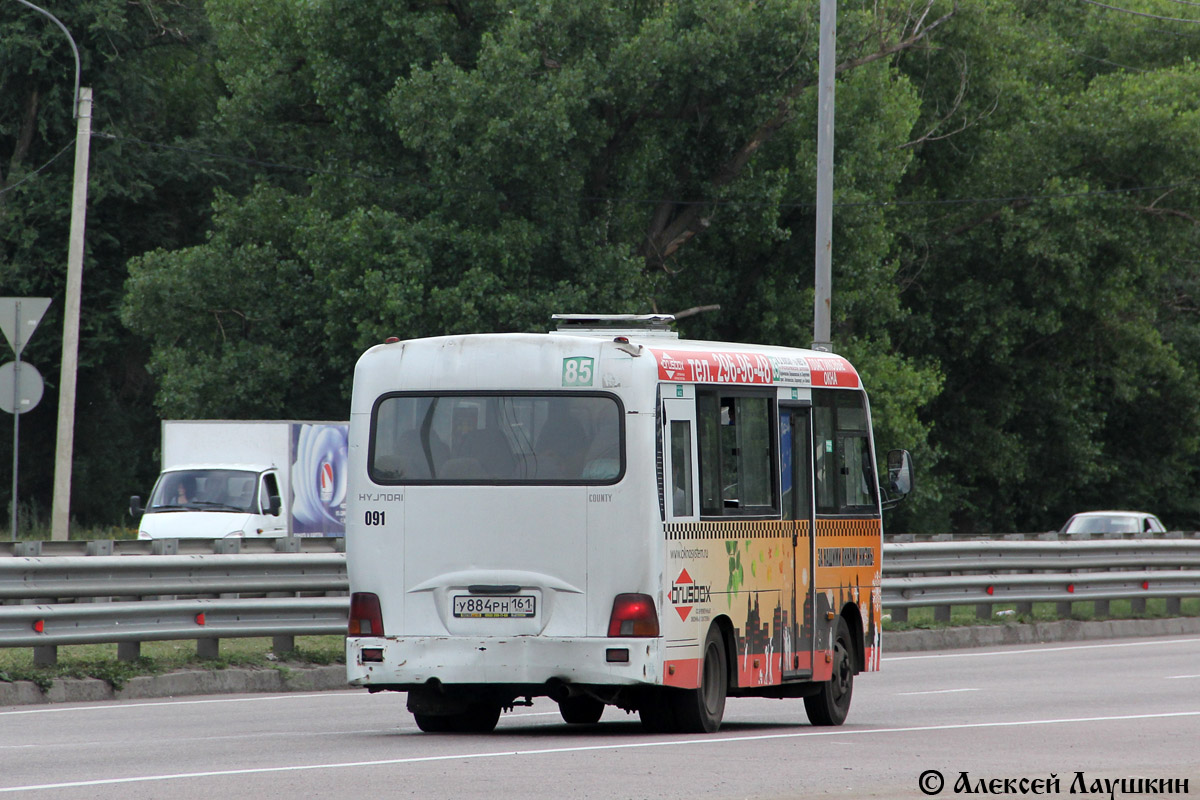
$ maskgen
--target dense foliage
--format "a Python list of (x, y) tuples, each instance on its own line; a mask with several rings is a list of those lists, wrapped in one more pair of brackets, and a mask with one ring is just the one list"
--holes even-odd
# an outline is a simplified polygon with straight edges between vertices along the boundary
[[(109, 519), (152, 478), (158, 417), (344, 417), (356, 355), (384, 337), (490, 330), (545, 330), (554, 311), (669, 312), (719, 303), (721, 309), (681, 320), (683, 335), (806, 346), (811, 341), (818, 0), (649, 0), (599, 5), (558, 0), (312, 0), (86, 0), (59, 12), (84, 51), (84, 84), (95, 87), (97, 107), (90, 218), (75, 510), (82, 518)], [(919, 493), (891, 519), (892, 530), (1044, 530), (1084, 507), (1138, 506), (1160, 513), (1174, 528), (1200, 525), (1196, 457), (1200, 448), (1200, 325), (1193, 293), (1200, 273), (1200, 76), (1191, 56), (1200, 50), (1200, 12), (1165, 0), (1125, 0), (1123, 10), (1069, 0), (839, 2), (832, 338), (869, 384), (880, 448), (908, 446), (918, 460)], [(17, 102), (0, 105), (0, 277), (5, 295), (60, 296), (71, 171), (64, 157), (33, 173), (71, 140), (69, 52), (61, 33), (40, 16), (8, 5), (0, 13), (0, 87)], [(48, 496), (58, 319), (49, 317), (25, 357), (47, 374), (47, 400), (23, 419), (23, 496)]]

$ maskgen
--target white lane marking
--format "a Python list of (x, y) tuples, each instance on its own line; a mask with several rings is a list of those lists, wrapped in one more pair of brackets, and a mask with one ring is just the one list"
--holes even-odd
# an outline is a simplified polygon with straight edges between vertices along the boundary
[(1164, 679), (1170, 680), (1181, 679), (1195, 679), (1200, 678), (1200, 674), (1187, 674), (1183, 675), (1168, 676)]
[(1054, 647), (1035, 648), (1016, 650), (996, 650), (942, 653), (908, 656), (884, 656), (882, 660), (885, 665), (902, 661), (913, 661), (948, 658), (967, 658), (1049, 653), (1066, 651), (1121, 648), (1200, 643), (1200, 638), (1145, 641)]
[[(55, 706), (26, 709), (0, 711), (0, 717), (7, 716), (58, 713), (124, 710), (158, 707), (175, 707), (183, 705), (201, 705), (235, 703), (271, 702), (286, 700), (320, 698), (320, 699), (369, 698), (378, 703), (378, 699), (366, 692), (344, 691), (333, 691), (305, 694), (293, 694), (238, 698), (217, 698), (198, 700), (179, 700), (118, 703), (103, 701), (95, 705), (62, 707)], [(501, 718), (513, 717), (545, 715), (556, 715), (560, 712), (512, 712)]]
[(1149, 720), (1192, 717), (1200, 717), (1200, 710), (1130, 715), (971, 723), (891, 728), (819, 730), (790, 733), (719, 737), (701, 736), (688, 739), (536, 749), (453, 754), (365, 761), (237, 769), (165, 774), (4, 787), (0, 787), (0, 793), (10, 793), (45, 790), (246, 775), (257, 775), (318, 770), (390, 766), (462, 760), (488, 759), (663, 747), (678, 747), (748, 741), (759, 741), (825, 737), (841, 737), (866, 735), (1071, 724), (1088, 724), (1103, 722)]
[(942, 694), (948, 694), (981, 691), (977, 688), (959, 688), (957, 689), (934, 690), (928, 691), (902, 692), (896, 694), (900, 696), (933, 695)]

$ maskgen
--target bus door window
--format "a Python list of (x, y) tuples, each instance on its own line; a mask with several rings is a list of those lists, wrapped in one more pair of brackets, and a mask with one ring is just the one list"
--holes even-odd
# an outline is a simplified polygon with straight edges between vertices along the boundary
[(807, 453), (808, 431), (808, 409), (780, 408), (780, 424), (781, 483), (782, 487), (782, 517), (787, 520), (810, 520), (811, 490), (809, 479), (810, 464)]
[[(836, 471), (834, 451), (835, 449), (834, 410), (831, 406), (817, 405), (813, 408), (814, 447), (814, 468), (816, 507), (819, 513), (831, 514), (838, 512)], [(814, 392), (814, 402), (820, 393)]]

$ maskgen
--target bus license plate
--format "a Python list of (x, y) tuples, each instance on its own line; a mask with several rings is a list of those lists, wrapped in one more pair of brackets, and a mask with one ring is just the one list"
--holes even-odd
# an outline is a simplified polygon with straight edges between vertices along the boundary
[(523, 618), (536, 616), (536, 599), (533, 595), (461, 596), (453, 597), (453, 616), (460, 618)]

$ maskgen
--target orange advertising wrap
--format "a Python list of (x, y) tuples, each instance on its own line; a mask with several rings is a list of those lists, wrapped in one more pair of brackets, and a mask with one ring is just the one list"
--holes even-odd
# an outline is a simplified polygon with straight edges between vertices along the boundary
[[(665, 588), (664, 631), (668, 644), (663, 683), (685, 689), (698, 686), (699, 663), (694, 654), (695, 643), (714, 617), (725, 614), (733, 622), (737, 651), (735, 668), (738, 687), (779, 685), (787, 674), (811, 672), (811, 680), (830, 679), (831, 618), (849, 603), (864, 611), (864, 652), (867, 671), (878, 670), (881, 607), (880, 576), (881, 539), (879, 519), (818, 520), (815, 552), (806, 521), (743, 521), (666, 524), (668, 579)], [(689, 655), (677, 659), (671, 656), (672, 647)]]

